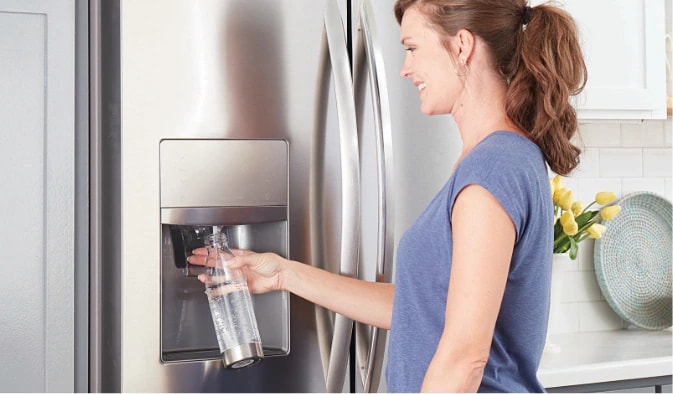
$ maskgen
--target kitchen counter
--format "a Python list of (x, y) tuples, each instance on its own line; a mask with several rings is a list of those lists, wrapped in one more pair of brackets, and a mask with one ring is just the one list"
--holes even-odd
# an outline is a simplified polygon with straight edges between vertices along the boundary
[(544, 352), (538, 374), (541, 383), (551, 391), (580, 391), (605, 390), (651, 386), (657, 386), (671, 384), (672, 366), (672, 334), (670, 330), (658, 331), (650, 331), (638, 329), (625, 329), (621, 330), (573, 333), (554, 335), (549, 339), (561, 348), (559, 353)]

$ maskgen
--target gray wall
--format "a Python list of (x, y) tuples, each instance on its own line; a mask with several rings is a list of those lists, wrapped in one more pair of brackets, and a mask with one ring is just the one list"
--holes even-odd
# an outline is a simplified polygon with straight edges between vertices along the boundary
[(75, 104), (75, 0), (0, 0), (0, 169), (2, 184), (0, 196), (0, 241), (3, 252), (0, 286), (3, 301), (0, 307), (0, 387), (3, 391), (74, 391), (74, 280)]

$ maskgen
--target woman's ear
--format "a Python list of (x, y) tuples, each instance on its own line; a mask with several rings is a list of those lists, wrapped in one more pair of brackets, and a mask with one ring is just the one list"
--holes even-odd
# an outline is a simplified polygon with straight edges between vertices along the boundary
[(460, 64), (467, 64), (470, 60), (470, 58), (474, 50), (475, 42), (475, 36), (469, 31), (465, 29), (460, 29), (457, 33), (455, 37), (455, 47), (457, 48), (457, 52), (456, 56)]

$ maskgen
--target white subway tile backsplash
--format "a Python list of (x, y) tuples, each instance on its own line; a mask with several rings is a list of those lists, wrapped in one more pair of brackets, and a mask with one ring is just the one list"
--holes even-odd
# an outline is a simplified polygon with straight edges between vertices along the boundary
[(603, 301), (597, 301), (593, 302), (582, 302), (578, 303), (579, 324), (579, 331), (595, 331), (621, 329), (624, 325), (622, 319), (614, 312), (607, 302)]
[(626, 195), (633, 192), (646, 191), (652, 192), (657, 194), (661, 196), (665, 196), (666, 187), (664, 182), (662, 182), (662, 178), (658, 177), (645, 177), (641, 178), (627, 178), (622, 181), (622, 196)]
[(573, 142), (581, 148), (588, 146), (597, 147), (617, 147), (621, 146), (620, 123), (597, 123), (593, 124), (581, 124), (579, 130)]
[(574, 332), (578, 332), (580, 327), (579, 318), (579, 303), (560, 303), (558, 311), (558, 316), (549, 328), (550, 335), (557, 334)]
[(650, 147), (654, 146), (659, 147), (664, 143), (663, 122), (657, 121), (644, 121), (644, 122), (633, 124), (621, 124), (621, 147)]
[(647, 177), (657, 176), (662, 177), (672, 177), (672, 170), (671, 165), (672, 161), (671, 148), (645, 148), (643, 151), (643, 175)]
[[(563, 177), (563, 185), (575, 191), (575, 198), (586, 204), (592, 202), (597, 191), (614, 191), (618, 198), (635, 191), (649, 191), (661, 195), (669, 200), (673, 199), (673, 160), (672, 156), (673, 126), (671, 118), (664, 121), (646, 121), (635, 123), (600, 123), (582, 124), (574, 142), (583, 149), (579, 167), (568, 177)], [(575, 332), (618, 329), (626, 326), (625, 322), (615, 313), (604, 298), (595, 276), (594, 263), (595, 240), (587, 239), (579, 245), (578, 259), (557, 273), (563, 276), (564, 288), (559, 309), (557, 323), (549, 329), (552, 334)]]
[(600, 176), (599, 171), (599, 160), (600, 158), (599, 154), (600, 150), (595, 148), (585, 148), (580, 158), (580, 162), (578, 166), (571, 175), (572, 177), (581, 178), (594, 178)]
[(577, 301), (598, 301), (602, 300), (601, 291), (595, 275), (595, 271), (577, 271), (577, 280), (579, 284), (578, 289)]
[(560, 272), (563, 286), (563, 291), (560, 298), (560, 303), (572, 303), (594, 301), (601, 301), (601, 294), (600, 289), (596, 280), (595, 279), (595, 271), (569, 271), (565, 272)]
[(639, 148), (605, 148), (600, 149), (599, 160), (599, 177), (639, 177), (643, 176), (643, 150)]
[[(607, 191), (615, 192), (619, 196), (622, 186), (622, 180), (619, 178), (593, 178), (589, 179), (579, 179), (576, 197), (586, 206), (594, 200), (597, 193)], [(601, 206), (598, 205), (594, 205), (589, 209), (595, 209)]]

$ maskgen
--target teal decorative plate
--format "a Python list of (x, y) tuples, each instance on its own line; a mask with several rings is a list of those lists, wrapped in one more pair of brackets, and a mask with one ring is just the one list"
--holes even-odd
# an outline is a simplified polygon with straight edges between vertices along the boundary
[(665, 329), (672, 325), (672, 259), (673, 254), (672, 225), (672, 207), (671, 202), (653, 193), (647, 192), (635, 192), (625, 196), (615, 203), (621, 206), (621, 212), (610, 221), (600, 221), (607, 228), (602, 238), (596, 240), (594, 250), (594, 260), (596, 276), (603, 295), (614, 311), (624, 320), (644, 329), (655, 330)]

